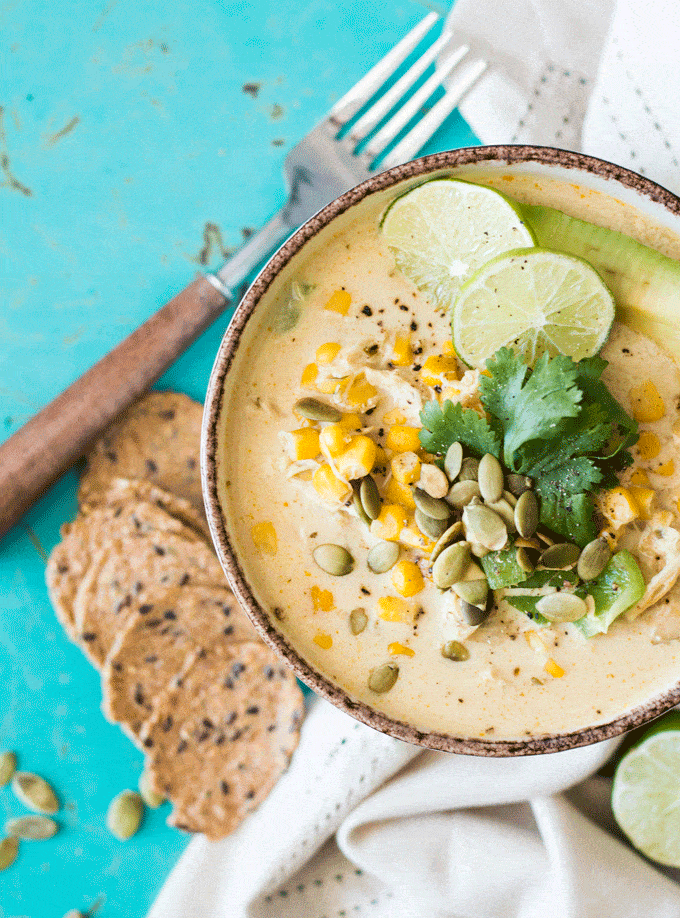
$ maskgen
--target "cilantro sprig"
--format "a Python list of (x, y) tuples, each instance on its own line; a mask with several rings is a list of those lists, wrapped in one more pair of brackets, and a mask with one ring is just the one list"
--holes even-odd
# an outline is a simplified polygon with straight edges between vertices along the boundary
[(458, 441), (472, 454), (480, 457), (488, 452), (500, 459), (509, 471), (532, 477), (539, 499), (542, 525), (582, 547), (597, 536), (597, 530), (593, 519), (595, 490), (615, 482), (617, 473), (632, 461), (629, 449), (638, 439), (638, 426), (613, 397), (600, 378), (608, 362), (596, 356), (575, 363), (569, 356), (543, 354), (532, 370), (519, 354), (502, 347), (486, 364), (487, 372), (480, 377), (480, 399), (488, 417), (483, 417), (475, 410), (450, 403), (427, 402), (421, 413), (422, 429), (419, 437), (423, 448), (434, 454), (444, 455), (451, 443)]

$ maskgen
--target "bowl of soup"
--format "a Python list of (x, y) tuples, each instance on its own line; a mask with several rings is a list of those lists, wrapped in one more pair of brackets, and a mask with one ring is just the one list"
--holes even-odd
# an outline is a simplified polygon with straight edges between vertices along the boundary
[[(309, 687), (357, 719), (398, 739), (457, 753), (500, 756), (554, 752), (607, 739), (652, 719), (680, 701), (680, 461), (675, 460), (680, 437), (680, 199), (636, 173), (593, 158), (550, 148), (498, 146), (462, 149), (429, 156), (376, 175), (327, 206), (291, 236), (264, 268), (241, 301), (220, 346), (208, 388), (202, 439), (204, 497), (214, 543), (231, 587), (261, 635)], [(596, 358), (607, 398), (593, 395), (592, 417), (612, 398), (634, 425), (626, 459), (592, 488), (593, 516), (581, 545), (547, 525), (517, 526), (517, 504), (532, 487), (541, 502), (540, 482), (502, 466), (498, 494), (486, 494), (497, 470), (482, 448), (436, 448), (422, 437), (426, 405), (451, 412), (472, 411), (486, 424), (483, 364), (468, 367), (456, 352), (444, 296), (405, 263), (384, 231), (386, 212), (425, 182), (454, 180), (499, 191), (521, 217), (536, 246), (587, 261), (613, 296), (616, 317)], [(505, 523), (502, 535), (470, 536), (470, 518), (487, 519), (490, 504)], [(630, 586), (634, 601), (600, 627), (603, 589), (610, 610)], [(586, 550), (606, 554), (595, 581), (586, 571)], [(515, 569), (528, 567), (522, 583), (503, 578), (509, 550)], [(612, 559), (629, 560), (637, 573), (617, 580)]]

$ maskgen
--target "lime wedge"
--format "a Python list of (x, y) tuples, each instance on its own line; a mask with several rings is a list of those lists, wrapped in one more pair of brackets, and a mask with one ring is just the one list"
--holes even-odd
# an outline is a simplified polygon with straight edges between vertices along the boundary
[(654, 861), (669, 866), (680, 867), (680, 712), (672, 712), (660, 720), (659, 724), (646, 733), (640, 742), (623, 756), (615, 772), (612, 795), (612, 808), (618, 825), (636, 848)]
[(449, 309), (456, 298), (463, 283), (483, 264), (493, 257), (509, 250), (534, 245), (534, 236), (510, 201), (494, 190), (454, 179), (435, 179), (424, 183), (396, 199), (387, 210), (381, 224), (383, 236), (395, 257), (398, 268), (443, 311)]
[(469, 365), (479, 367), (502, 346), (507, 346), (520, 353), (531, 366), (546, 350), (550, 355), (565, 354), (577, 361), (597, 354), (608, 336), (614, 317), (615, 307), (613, 297), (594, 269), (586, 262), (578, 258), (538, 248), (529, 248), (501, 255), (484, 264), (463, 287), (453, 309), (452, 326), (454, 344), (461, 359)]

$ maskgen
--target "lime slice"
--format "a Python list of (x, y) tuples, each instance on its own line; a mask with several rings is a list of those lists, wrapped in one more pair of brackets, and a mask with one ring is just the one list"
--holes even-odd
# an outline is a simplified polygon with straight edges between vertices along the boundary
[(453, 308), (452, 327), (454, 344), (461, 359), (469, 365), (479, 367), (502, 346), (507, 346), (520, 353), (531, 366), (546, 350), (550, 355), (565, 354), (577, 361), (598, 353), (608, 336), (614, 317), (615, 307), (613, 297), (594, 269), (586, 262), (578, 258), (538, 248), (530, 248), (504, 254), (486, 263), (464, 286)]
[(657, 863), (680, 868), (680, 712), (671, 712), (648, 732), (639, 743), (623, 756), (615, 772), (612, 795), (612, 808), (618, 825), (637, 849)]
[(442, 310), (448, 310), (457, 297), (463, 283), (482, 265), (495, 256), (516, 248), (534, 245), (534, 237), (517, 210), (504, 196), (491, 189), (452, 179), (435, 179), (424, 183), (395, 200), (389, 207), (382, 220), (382, 233), (396, 260), (398, 268)]

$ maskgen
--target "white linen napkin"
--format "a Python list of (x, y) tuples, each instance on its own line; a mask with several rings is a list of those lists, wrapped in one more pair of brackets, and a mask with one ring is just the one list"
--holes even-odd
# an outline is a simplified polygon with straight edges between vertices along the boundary
[[(616, 741), (557, 754), (513, 759), (486, 759), (427, 752), (372, 731), (321, 700), (315, 701), (303, 726), (301, 741), (290, 768), (265, 802), (233, 835), (218, 844), (195, 838), (159, 894), (148, 918), (543, 918), (680, 918), (680, 871), (658, 871), (617, 837), (608, 809), (609, 781), (590, 777), (615, 750)], [(680, 45), (680, 8), (675, 0), (491, 0), (458, 0), (448, 20), (452, 46), (465, 41), (492, 64), (460, 108), (483, 143), (539, 143), (587, 152), (630, 167), (680, 192), (680, 69), (675, 58)]]

